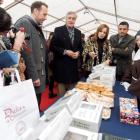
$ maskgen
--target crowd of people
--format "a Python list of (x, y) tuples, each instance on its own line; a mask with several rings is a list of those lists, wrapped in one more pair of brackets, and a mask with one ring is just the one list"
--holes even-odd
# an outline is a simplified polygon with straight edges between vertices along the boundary
[[(24, 32), (30, 35), (30, 39), (24, 41), (25, 37), (24, 33), (20, 31), (15, 35), (10, 31), (11, 36), (15, 36), (13, 47), (11, 51), (14, 53), (19, 53), (24, 60), (26, 65), (25, 76), (26, 80), (28, 79), (32, 79), (38, 101), (38, 105), (40, 105), (42, 92), (45, 92), (45, 88), (49, 77), (49, 98), (57, 97), (57, 95), (53, 93), (54, 81), (57, 82), (57, 91), (58, 97), (65, 93), (67, 89), (73, 86), (80, 78), (84, 77), (88, 77), (91, 72), (93, 67), (99, 64), (104, 63), (109, 66), (116, 66), (116, 80), (124, 82), (126, 81), (132, 84), (131, 85), (128, 90), (135, 95), (140, 99), (139, 90), (140, 72), (139, 70), (140, 52), (138, 48), (136, 54), (133, 60), (132, 57), (132, 53), (135, 49), (136, 44), (140, 49), (140, 32), (139, 30), (135, 37), (128, 34), (129, 28), (129, 24), (125, 21), (120, 23), (118, 27), (118, 34), (112, 36), (108, 39), (109, 32), (109, 28), (106, 24), (102, 24), (97, 28), (96, 32), (88, 37), (87, 41), (85, 41), (85, 35), (80, 33), (82, 32), (74, 26), (77, 18), (78, 18), (76, 13), (71, 11), (66, 14), (66, 24), (60, 27), (55, 28), (54, 32), (50, 33), (50, 36), (48, 40), (46, 40), (43, 34), (42, 29), (43, 22), (47, 19), (48, 9), (48, 5), (41, 1), (37, 1), (31, 4), (31, 15), (26, 15), (17, 20), (15, 24), (15, 28), (24, 28)], [(10, 16), (4, 9), (0, 8), (0, 35), (4, 35), (9, 29), (12, 23), (11, 20), (12, 20)], [(33, 53), (33, 54), (26, 51), (20, 49), (23, 42), (26, 42), (27, 46)], [(1, 38), (0, 47), (0, 52), (8, 49), (3, 45)], [(3, 71), (8, 73), (4, 68)]]

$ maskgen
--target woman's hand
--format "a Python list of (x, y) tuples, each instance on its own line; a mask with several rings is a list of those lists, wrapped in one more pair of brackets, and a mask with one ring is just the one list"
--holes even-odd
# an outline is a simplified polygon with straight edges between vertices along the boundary
[(12, 28), (9, 32), (10, 37), (13, 38), (15, 37), (15, 35), (12, 30)]
[(24, 32), (19, 31), (19, 32), (16, 33), (16, 36), (14, 44), (13, 49), (20, 50), (21, 47), (23, 42), (24, 42), (25, 37)]
[(110, 61), (110, 60), (106, 60), (105, 62), (107, 66), (108, 65), (109, 67)]
[(9, 73), (9, 69), (8, 71), (6, 68), (3, 68), (3, 72), (5, 73)]
[(89, 56), (93, 58), (97, 57), (97, 54), (95, 52), (91, 52), (90, 51)]

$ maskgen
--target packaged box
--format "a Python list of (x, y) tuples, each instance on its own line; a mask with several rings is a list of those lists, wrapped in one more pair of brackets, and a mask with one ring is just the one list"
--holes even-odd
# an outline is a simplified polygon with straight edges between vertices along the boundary
[(115, 78), (113, 82), (113, 86), (115, 86), (116, 78)]
[(100, 80), (103, 81), (114, 81), (115, 78), (113, 74), (111, 73), (109, 74), (104, 74), (100, 76)]
[(139, 125), (139, 112), (134, 99), (124, 98), (119, 98), (120, 108), (120, 122), (132, 124), (137, 125)]
[(104, 84), (106, 88), (113, 88), (114, 84), (114, 81), (102, 81), (101, 79), (100, 83)]
[(83, 99), (83, 98), (80, 92), (79, 91), (75, 93), (68, 96), (64, 97), (60, 99), (55, 103), (48, 109), (43, 113), (47, 116), (45, 117), (47, 118), (58, 112), (64, 108), (65, 106), (72, 115), (73, 113), (78, 107), (81, 103)]
[(91, 85), (93, 83), (100, 83), (100, 79), (92, 79), (92, 80), (89, 78), (88, 77), (86, 82), (90, 84)]
[(106, 63), (103, 63), (92, 67), (92, 72), (94, 72), (102, 70), (106, 65)]
[(30, 137), (27, 137), (29, 138), (25, 140), (62, 140), (62, 139), (66, 133), (70, 124), (72, 120), (72, 117), (68, 110), (65, 108), (62, 109), (62, 110), (55, 114), (55, 117), (48, 122), (44, 121), (41, 122), (39, 126), (34, 129), (34, 130), (30, 135)]
[(89, 77), (90, 79), (94, 79), (102, 75), (104, 71), (102, 70), (98, 71), (97, 71), (90, 74)]
[[(108, 66), (104, 67), (104, 73), (109, 73), (107, 74), (114, 73), (116, 75), (116, 66)], [(115, 77), (116, 77), (117, 76), (115, 76)]]
[(86, 102), (83, 101), (79, 107), (72, 116), (73, 118), (73, 122), (72, 120), (71, 126), (75, 127), (89, 131), (98, 133), (100, 126), (102, 118), (102, 116), (103, 106), (99, 104), (94, 103)]
[(66, 134), (62, 140), (98, 140), (98, 133), (96, 133), (88, 131), (73, 127), (70, 126), (68, 129), (67, 133)]
[(34, 129), (30, 128), (28, 129), (22, 134), (18, 140), (28, 140), (28, 139), (33, 131), (33, 130)]

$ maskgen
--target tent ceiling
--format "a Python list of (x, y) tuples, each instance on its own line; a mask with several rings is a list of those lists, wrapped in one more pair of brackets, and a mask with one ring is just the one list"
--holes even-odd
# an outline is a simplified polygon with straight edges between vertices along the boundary
[[(65, 24), (65, 16), (68, 11), (74, 11), (76, 12), (78, 16), (75, 26), (88, 36), (93, 33), (96, 32), (97, 27), (101, 24), (105, 23), (106, 24), (110, 27), (110, 35), (118, 33), (117, 32), (117, 25), (122, 21), (126, 21), (128, 22), (130, 27), (129, 34), (133, 35), (137, 34), (136, 33), (140, 28), (140, 7), (139, 9), (140, 1), (138, 0), (88, 0), (41, 0), (44, 2), (49, 5), (47, 19), (44, 23), (43, 26), (44, 26), (43, 30), (50, 31), (54, 31), (55, 27), (57, 27)], [(30, 15), (30, 5), (36, 0), (5, 0), (3, 5), (1, 6), (7, 10), (7, 11), (11, 16), (13, 20), (13, 23), (15, 23), (17, 19), (26, 14)], [(88, 10), (89, 14), (85, 15), (84, 12), (86, 8)]]

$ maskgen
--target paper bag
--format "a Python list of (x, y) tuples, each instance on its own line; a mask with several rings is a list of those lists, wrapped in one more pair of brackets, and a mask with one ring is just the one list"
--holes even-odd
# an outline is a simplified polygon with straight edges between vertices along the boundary
[(32, 80), (28, 80), (26, 81), (12, 85), (0, 88), (0, 92), (1, 96), (0, 101), (0, 140), (16, 140), (29, 128), (33, 128), (37, 126), (39, 122), (39, 113), (37, 101), (33, 85)]

